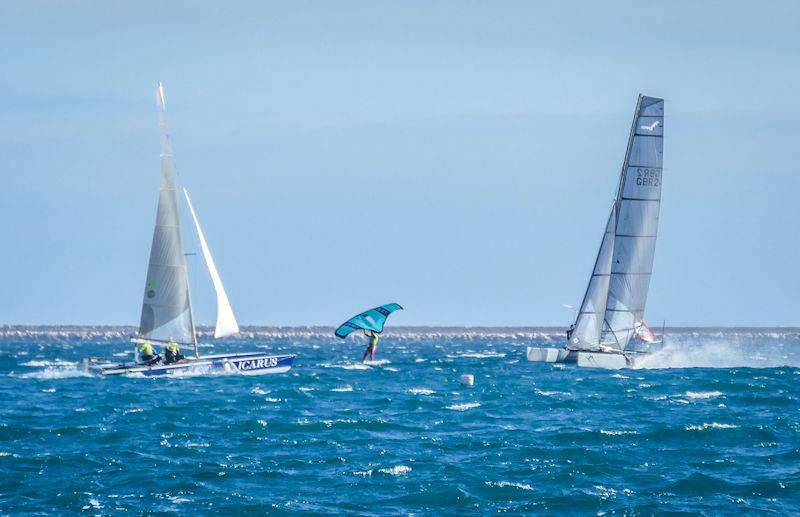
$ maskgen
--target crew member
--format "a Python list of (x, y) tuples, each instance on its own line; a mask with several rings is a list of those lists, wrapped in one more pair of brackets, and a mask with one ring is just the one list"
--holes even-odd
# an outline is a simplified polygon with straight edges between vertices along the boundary
[(370, 362), (375, 360), (375, 353), (379, 340), (379, 336), (374, 331), (368, 330), (370, 331), (365, 330), (364, 334), (370, 338), (369, 343), (362, 357), (361, 363), (364, 363), (369, 355)]
[(146, 341), (141, 343), (139, 349), (140, 357), (140, 361), (146, 364), (152, 364), (156, 363), (160, 360), (160, 356), (155, 355), (153, 348), (151, 343)]
[(171, 364), (176, 363), (186, 358), (180, 351), (179, 345), (173, 340), (170, 340), (165, 347), (165, 351), (164, 364)]

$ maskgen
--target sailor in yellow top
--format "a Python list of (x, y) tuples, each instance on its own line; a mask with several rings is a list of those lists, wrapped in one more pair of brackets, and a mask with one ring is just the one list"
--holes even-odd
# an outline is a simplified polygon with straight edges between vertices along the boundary
[(370, 338), (369, 343), (362, 357), (361, 363), (364, 363), (369, 355), (370, 362), (375, 360), (375, 353), (379, 340), (379, 336), (373, 331), (369, 331), (365, 330), (364, 334)]
[(170, 364), (178, 362), (186, 358), (180, 351), (179, 345), (175, 341), (171, 340), (165, 347), (165, 357), (164, 364)]
[(144, 363), (150, 364), (158, 362), (160, 359), (160, 357), (155, 355), (153, 348), (150, 342), (146, 342), (141, 343), (139, 347), (140, 361)]

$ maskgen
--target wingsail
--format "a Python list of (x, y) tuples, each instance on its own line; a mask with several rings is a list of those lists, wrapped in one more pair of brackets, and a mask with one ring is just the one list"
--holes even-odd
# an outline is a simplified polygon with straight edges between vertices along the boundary
[(390, 303), (366, 311), (358, 315), (351, 318), (336, 329), (335, 334), (338, 337), (343, 339), (353, 332), (359, 330), (367, 330), (379, 333), (383, 332), (384, 325), (389, 315), (395, 311), (403, 309), (398, 303)]

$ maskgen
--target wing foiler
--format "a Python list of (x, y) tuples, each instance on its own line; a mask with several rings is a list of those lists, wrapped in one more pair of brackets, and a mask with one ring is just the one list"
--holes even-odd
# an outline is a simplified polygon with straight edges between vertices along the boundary
[(389, 315), (395, 311), (403, 309), (398, 303), (389, 303), (366, 311), (351, 318), (338, 327), (335, 332), (336, 336), (343, 339), (353, 332), (359, 330), (368, 330), (379, 334), (383, 331), (384, 325)]

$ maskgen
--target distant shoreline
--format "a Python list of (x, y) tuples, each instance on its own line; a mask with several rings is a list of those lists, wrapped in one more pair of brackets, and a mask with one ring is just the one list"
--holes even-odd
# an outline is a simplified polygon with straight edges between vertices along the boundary
[[(562, 339), (566, 326), (540, 326), (518, 327), (488, 326), (391, 326), (384, 331), (385, 337), (405, 339), (426, 338), (437, 336), (469, 338), (471, 336), (494, 337), (511, 340), (524, 339)], [(127, 325), (6, 325), (0, 325), (0, 339), (17, 337), (26, 338), (41, 336), (87, 339), (124, 339), (136, 333), (138, 327)], [(242, 326), (239, 335), (226, 338), (228, 340), (293, 337), (302, 338), (333, 338), (334, 326)], [(785, 335), (797, 334), (800, 339), (800, 327), (739, 326), (677, 327), (666, 327), (666, 333), (686, 335), (693, 333), (704, 334), (725, 333), (752, 334), (775, 333)], [(206, 340), (213, 336), (214, 326), (201, 325), (197, 327), (198, 336)]]

